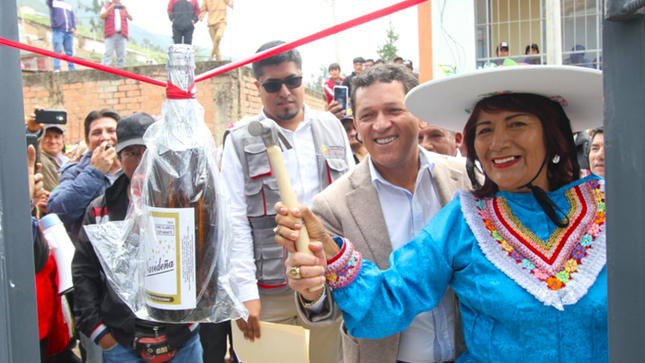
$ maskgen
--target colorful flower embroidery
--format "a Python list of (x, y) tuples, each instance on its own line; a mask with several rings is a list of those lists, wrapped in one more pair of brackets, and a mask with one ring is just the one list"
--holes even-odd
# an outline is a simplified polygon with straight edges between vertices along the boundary
[(584, 257), (586, 256), (586, 250), (583, 246), (579, 245), (578, 245), (572, 250), (571, 254), (571, 258), (576, 260), (579, 261)]
[(553, 276), (547, 278), (546, 282), (549, 288), (553, 290), (558, 290), (565, 286), (560, 280)]
[(527, 270), (531, 271), (531, 270), (535, 269), (535, 265), (529, 260), (527, 259), (523, 259), (522, 262), (523, 267)]
[(576, 260), (574, 259), (569, 259), (565, 265), (565, 271), (569, 272), (570, 273), (577, 271), (577, 266), (578, 264)]
[(556, 229), (548, 240), (544, 241), (535, 236), (533, 232), (524, 227), (511, 210), (509, 205), (503, 197), (496, 197), (484, 200), (476, 199), (476, 204), (479, 209), (478, 213), (481, 217), (492, 238), (496, 240), (504, 251), (508, 252), (508, 256), (538, 279), (545, 282), (551, 290), (563, 289), (572, 278), (571, 274), (578, 272), (578, 265), (582, 264), (582, 259), (587, 256), (587, 249), (591, 248), (596, 235), (600, 233), (605, 221), (605, 205), (604, 194), (598, 181), (594, 180), (587, 183), (576, 186), (565, 193), (571, 207), (567, 215), (570, 221), (570, 227)]
[(588, 234), (587, 234), (583, 236), (580, 242), (580, 245), (584, 247), (589, 247), (592, 243), (593, 242), (593, 238)]
[(536, 268), (537, 269), (532, 270), (531, 273), (540, 280), (543, 281), (544, 281), (550, 276), (541, 270)]

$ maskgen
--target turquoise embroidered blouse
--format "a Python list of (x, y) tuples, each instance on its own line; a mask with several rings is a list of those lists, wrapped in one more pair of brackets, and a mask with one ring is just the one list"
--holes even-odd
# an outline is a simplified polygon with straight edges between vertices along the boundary
[(463, 362), (608, 362), (606, 265), (604, 222), (604, 180), (592, 175), (549, 193), (550, 198), (570, 217), (570, 226), (559, 230), (542, 211), (532, 195), (501, 192), (494, 197), (479, 200), (470, 193), (462, 192), (433, 219), (417, 237), (390, 256), (390, 269), (383, 271), (367, 260), (356, 264), (356, 277), (344, 276), (351, 283), (333, 290), (334, 299), (343, 312), (346, 326), (352, 336), (366, 338), (381, 338), (404, 330), (418, 313), (432, 309), (450, 284), (459, 299), (465, 338), (468, 351), (456, 361)]

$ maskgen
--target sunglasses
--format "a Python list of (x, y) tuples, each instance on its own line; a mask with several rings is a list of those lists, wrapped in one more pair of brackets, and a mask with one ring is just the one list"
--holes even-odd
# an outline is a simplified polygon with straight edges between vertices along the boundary
[(275, 93), (281, 90), (283, 84), (289, 89), (294, 89), (300, 87), (302, 83), (302, 76), (296, 76), (294, 77), (289, 77), (285, 79), (281, 80), (273, 80), (263, 83), (258, 80), (259, 84), (264, 87), (265, 91), (269, 93)]

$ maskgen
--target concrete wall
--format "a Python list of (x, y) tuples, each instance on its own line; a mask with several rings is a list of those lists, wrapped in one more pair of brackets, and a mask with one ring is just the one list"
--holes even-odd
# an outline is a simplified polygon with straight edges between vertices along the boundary
[[(91, 111), (109, 107), (124, 117), (136, 111), (159, 115), (165, 99), (165, 88), (90, 69), (72, 72), (23, 74), (24, 107), (27, 112), (37, 106), (52, 109), (65, 109), (68, 113), (68, 121), (66, 139), (68, 143), (74, 143), (84, 138), (83, 123), (85, 116)], [(261, 109), (261, 103), (250, 67), (243, 67), (197, 84), (197, 99), (205, 111), (205, 121), (219, 145), (227, 125), (244, 117), (258, 114)], [(149, 65), (126, 68), (130, 72), (166, 82), (165, 65)], [(306, 89), (305, 101), (311, 108), (323, 110), (326, 104), (322, 93)], [(196, 74), (200, 74), (221, 65), (216, 62), (201, 62), (196, 65)]]

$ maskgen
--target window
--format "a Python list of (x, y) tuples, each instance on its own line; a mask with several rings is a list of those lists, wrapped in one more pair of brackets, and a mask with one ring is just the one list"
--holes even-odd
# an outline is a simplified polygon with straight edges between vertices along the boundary
[[(489, 62), (501, 64), (504, 59), (503, 54), (498, 54), (498, 46), (504, 43), (508, 44), (508, 57), (517, 62), (525, 62), (535, 64), (544, 64), (546, 59), (544, 54), (545, 32), (545, 12), (542, 0), (476, 0), (475, 14), (476, 24), (477, 67), (482, 66)], [(537, 48), (538, 54), (526, 54), (527, 46), (529, 50)]]
[[(533, 64), (546, 64), (546, 14), (544, 0), (475, 0), (475, 28), (477, 67), (482, 66), (487, 63), (503, 64), (503, 54), (497, 54), (498, 46), (503, 43), (508, 43), (508, 57), (515, 61)], [(602, 52), (601, 21), (603, 0), (561, 0), (563, 64), (568, 64), (601, 69)], [(533, 49), (537, 49), (537, 54), (526, 54)]]
[(601, 28), (602, 0), (561, 0), (562, 30), (562, 50), (563, 64), (567, 64), (593, 68), (602, 69), (602, 43)]

